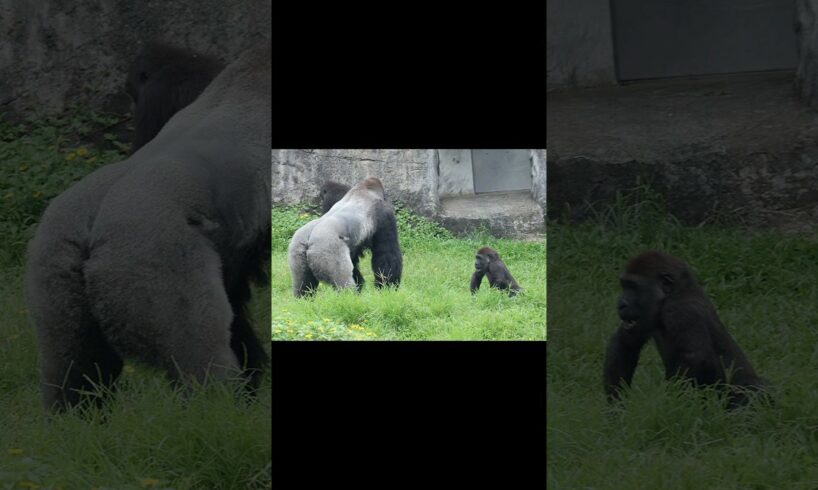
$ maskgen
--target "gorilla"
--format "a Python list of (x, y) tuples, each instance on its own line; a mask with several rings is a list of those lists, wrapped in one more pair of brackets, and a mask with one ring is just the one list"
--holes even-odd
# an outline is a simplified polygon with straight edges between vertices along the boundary
[(249, 50), (219, 74), (197, 100), (171, 118), (157, 136), (125, 160), (96, 170), (51, 201), (29, 245), (25, 280), (27, 305), (37, 332), (41, 360), (43, 400), (46, 407), (58, 411), (83, 402), (82, 393), (97, 385), (112, 386), (122, 370), (123, 358), (133, 358), (162, 368), (175, 383), (230, 378), (239, 373), (252, 393), (259, 384), (263, 368), (268, 364), (267, 354), (252, 329), (245, 305), (250, 296), (250, 281), (265, 281), (270, 242), (271, 44), (268, 40)]
[(478, 291), (484, 276), (487, 275), (490, 287), (494, 287), (499, 289), (508, 291), (509, 296), (514, 296), (522, 290), (500, 257), (497, 251), (489, 247), (483, 247), (477, 251), (475, 259), (475, 271), (472, 276), (470, 285), (471, 293), (474, 294)]
[(629, 262), (620, 278), (622, 293), (618, 301), (619, 315), (623, 323), (609, 341), (604, 366), (604, 387), (609, 402), (619, 399), (621, 388), (630, 384), (643, 347), (651, 337), (658, 348), (668, 379), (680, 375), (693, 380), (699, 385), (717, 384), (727, 390), (730, 409), (745, 403), (749, 400), (741, 388), (756, 389), (768, 384), (758, 376), (742, 350), (721, 322), (713, 304), (697, 281), (689, 267), (680, 259), (659, 251), (648, 251), (634, 258)]
[(331, 284), (337, 289), (355, 287), (360, 291), (365, 281), (356, 266), (365, 249), (372, 250), (372, 266), (376, 279), (376, 287), (380, 288), (386, 285), (398, 287), (402, 273), (402, 258), (394, 209), (384, 195), (384, 189), (380, 179), (369, 177), (355, 186), (323, 216), (308, 223), (295, 232), (288, 250), (289, 265), (293, 276), (293, 290), (296, 298), (312, 294), (321, 281)]
[(155, 137), (168, 120), (177, 112), (195, 100), (215, 77), (222, 71), (223, 65), (216, 59), (190, 51), (156, 42), (151, 42), (145, 46), (136, 58), (129, 72), (126, 82), (126, 91), (134, 102), (134, 120), (135, 130), (132, 153)]
[(343, 198), (346, 193), (350, 190), (350, 186), (331, 181), (327, 181), (322, 186), (319, 193), (319, 199), (321, 200), (322, 214), (326, 214), (333, 205)]

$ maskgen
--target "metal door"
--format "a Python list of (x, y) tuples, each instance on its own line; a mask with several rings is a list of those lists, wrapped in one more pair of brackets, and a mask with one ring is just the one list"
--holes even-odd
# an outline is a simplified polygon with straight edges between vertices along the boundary
[(792, 0), (611, 0), (614, 38), (618, 76), (620, 80), (628, 80), (794, 68), (797, 64), (796, 38), (794, 30), (795, 6)]
[(528, 150), (472, 150), (472, 163), (474, 175), (474, 193), (522, 190), (530, 190), (532, 185), (530, 156)]

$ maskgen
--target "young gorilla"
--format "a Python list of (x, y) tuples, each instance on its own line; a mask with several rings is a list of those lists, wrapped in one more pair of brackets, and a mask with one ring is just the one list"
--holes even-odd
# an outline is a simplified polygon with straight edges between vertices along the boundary
[(50, 202), (29, 246), (26, 280), (27, 305), (38, 333), (45, 407), (58, 410), (81, 402), (81, 392), (97, 385), (110, 386), (120, 374), (125, 356), (162, 367), (173, 380), (228, 378), (240, 373), (248, 378), (251, 389), (258, 385), (263, 367), (268, 363), (267, 354), (252, 329), (244, 305), (250, 296), (249, 282), (266, 278), (270, 239), (271, 44), (268, 39), (225, 69), (196, 101), (173, 117), (155, 138), (128, 159), (94, 171)]
[(489, 247), (483, 247), (477, 251), (475, 259), (475, 271), (472, 276), (470, 285), (471, 293), (474, 294), (478, 291), (484, 275), (488, 275), (489, 286), (508, 291), (509, 296), (514, 296), (522, 290), (500, 257), (497, 251)]
[[(622, 386), (630, 385), (642, 348), (649, 339), (653, 338), (664, 364), (667, 379), (679, 374), (690, 378), (700, 385), (723, 384), (756, 389), (767, 384), (757, 374), (741, 349), (722, 324), (714, 306), (697, 281), (689, 267), (681, 260), (662, 252), (648, 251), (634, 258), (629, 262), (620, 278), (622, 293), (618, 301), (619, 315), (623, 323), (608, 343), (604, 369), (604, 388), (609, 401), (618, 400)], [(738, 389), (729, 389), (729, 406), (733, 407), (746, 403), (748, 398)]]
[(135, 131), (132, 152), (136, 151), (156, 136), (164, 125), (172, 116), (195, 100), (224, 67), (220, 62), (204, 55), (158, 43), (153, 42), (146, 45), (136, 58), (129, 72), (126, 82), (126, 91), (134, 101), (134, 119)]
[(323, 216), (304, 225), (293, 236), (288, 250), (289, 263), (293, 278), (293, 290), (296, 297), (312, 294), (321, 281), (331, 284), (337, 289), (356, 287), (359, 291), (363, 284), (363, 278), (357, 268), (357, 263), (364, 250), (368, 248), (372, 250), (372, 265), (376, 278), (376, 286), (399, 285), (402, 272), (402, 259), (394, 210), (391, 204), (385, 199), (383, 186), (379, 179), (370, 177), (355, 186)]

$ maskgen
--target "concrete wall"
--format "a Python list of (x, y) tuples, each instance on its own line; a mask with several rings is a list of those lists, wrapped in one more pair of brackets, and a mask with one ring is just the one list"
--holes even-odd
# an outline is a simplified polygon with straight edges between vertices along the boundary
[(456, 195), (474, 195), (474, 186), (472, 162), (472, 153), (470, 149), (460, 150), (453, 150), (441, 149), (439, 152), (439, 183), (438, 192), (441, 197)]
[(140, 41), (158, 39), (213, 55), (225, 61), (232, 61), (244, 49), (263, 37), (271, 37), (271, 0), (242, 0), (227, 2), (212, 0), (180, 0), (172, 2), (149, 2), (122, 0), (81, 0), (74, 2), (55, 0), (24, 2), (16, 0), (0, 0), (0, 111), (18, 115), (59, 112), (69, 104), (121, 113), (129, 112), (130, 100), (123, 90), (126, 69), (140, 48)]
[(798, 43), (799, 64), (797, 68), (795, 81), (797, 92), (803, 101), (814, 108), (818, 108), (818, 0), (796, 0), (796, 17), (795, 26)]
[[(415, 211), (430, 217), (437, 216), (441, 209), (440, 193), (446, 191), (451, 198), (457, 195), (474, 195), (471, 179), (471, 150), (291, 150), (277, 150), (272, 150), (272, 199), (274, 204), (288, 204), (311, 201), (316, 198), (321, 185), (329, 180), (352, 185), (369, 176), (377, 176), (383, 181), (385, 189), (390, 198), (404, 201)], [(532, 183), (531, 196), (544, 212), (546, 208), (546, 150), (530, 150)], [(444, 171), (448, 167), (448, 175), (444, 177)]]
[(273, 150), (272, 181), (272, 203), (293, 203), (315, 199), (321, 185), (328, 180), (352, 185), (369, 176), (376, 176), (382, 180), (387, 194), (390, 198), (404, 201), (415, 211), (428, 216), (436, 214), (440, 203), (437, 196), (438, 180), (437, 176), (438, 156), (437, 150)]
[(546, 170), (547, 154), (546, 150), (531, 150), (532, 172), (532, 197), (546, 213), (546, 197), (547, 191), (546, 180)]
[(589, 86), (616, 83), (612, 29), (609, 0), (547, 0), (547, 89), (568, 86)]

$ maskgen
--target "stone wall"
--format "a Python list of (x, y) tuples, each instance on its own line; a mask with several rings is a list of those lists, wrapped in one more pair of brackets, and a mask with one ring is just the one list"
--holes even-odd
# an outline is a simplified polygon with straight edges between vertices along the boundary
[(273, 203), (292, 203), (311, 200), (316, 197), (323, 182), (329, 180), (352, 185), (369, 176), (376, 176), (381, 179), (389, 198), (404, 201), (416, 212), (429, 216), (435, 215), (440, 204), (437, 195), (438, 181), (436, 169), (438, 165), (438, 152), (434, 150), (273, 150), (272, 189)]
[(589, 86), (616, 83), (610, 4), (608, 0), (547, 0), (547, 85), (548, 89), (566, 86)]
[(0, 30), (4, 39), (0, 43), (0, 111), (18, 115), (59, 112), (71, 104), (93, 109), (124, 113), (129, 110), (130, 100), (123, 90), (126, 70), (144, 40), (157, 39), (206, 53), (228, 62), (236, 58), (240, 52), (261, 38), (271, 36), (271, 0), (242, 0), (231, 2), (208, 0), (182, 0), (171, 2), (134, 2), (126, 0), (82, 0), (74, 2), (51, 0), (24, 2), (13, 0), (0, 0)]
[(547, 154), (546, 150), (532, 150), (531, 159), (532, 157), (532, 197), (540, 206), (545, 212), (547, 208), (546, 203), (547, 185), (546, 170)]
[(796, 88), (803, 101), (814, 108), (818, 108), (818, 0), (796, 0), (796, 15), (795, 26), (798, 42), (799, 63), (795, 79)]

